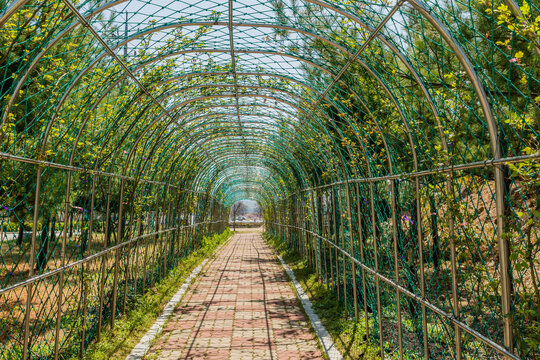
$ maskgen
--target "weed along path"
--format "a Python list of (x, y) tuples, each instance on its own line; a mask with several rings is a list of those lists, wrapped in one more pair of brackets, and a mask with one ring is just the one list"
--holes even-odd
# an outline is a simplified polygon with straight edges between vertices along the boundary
[(144, 359), (280, 359), (323, 359), (316, 337), (311, 330), (285, 272), (269, 247), (263, 240), (259, 231), (246, 229), (234, 235), (232, 239), (216, 253), (193, 282), (163, 328), (162, 333), (154, 340)]

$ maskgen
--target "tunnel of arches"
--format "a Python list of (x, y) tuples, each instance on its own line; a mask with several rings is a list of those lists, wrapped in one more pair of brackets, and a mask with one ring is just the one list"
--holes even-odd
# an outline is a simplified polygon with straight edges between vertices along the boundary
[(65, 358), (82, 354), (107, 325), (123, 314), (131, 301), (165, 276), (214, 234), (222, 233), (228, 225), (231, 209), (239, 200), (250, 199), (261, 205), (266, 235), (277, 237), (307, 260), (355, 319), (366, 326), (369, 341), (379, 347), (381, 357), (440, 359), (485, 358), (537, 359), (540, 352), (540, 243), (538, 239), (540, 212), (539, 128), (540, 124), (540, 9), (533, 0), (479, 1), (361, 0), (116, 0), (13, 0), (0, 4), (0, 162), (1, 242), (0, 253), (0, 353), (13, 358)]

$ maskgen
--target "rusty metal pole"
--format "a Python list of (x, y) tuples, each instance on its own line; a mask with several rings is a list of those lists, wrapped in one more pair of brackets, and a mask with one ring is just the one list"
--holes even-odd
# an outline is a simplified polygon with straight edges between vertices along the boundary
[[(96, 188), (96, 176), (92, 174), (92, 188), (90, 198), (90, 208), (88, 211), (88, 251), (91, 251), (92, 245), (93, 234), (94, 220), (94, 207), (96, 195), (95, 196)], [(86, 330), (86, 323), (88, 316), (88, 309), (87, 305), (88, 301), (88, 288), (85, 280), (83, 291), (83, 298), (82, 302), (83, 306), (83, 310), (81, 330), (81, 345), (79, 349), (79, 357), (82, 359), (84, 355), (85, 346)], [(87, 262), (84, 266), (86, 271), (84, 272), (89, 273), (92, 269), (91, 263)]]
[[(88, 289), (85, 281), (83, 291), (83, 309), (81, 339), (81, 343), (79, 351), (79, 357), (83, 359), (85, 348), (85, 344), (87, 315), (88, 311), (87, 307)], [(90, 203), (88, 225), (88, 241), (87, 245), (88, 251), (91, 251), (93, 236), (93, 220), (95, 201), (95, 189), (96, 177), (94, 174), (92, 177), (91, 199)], [(84, 266), (87, 274), (91, 272), (91, 263), (87, 262)]]
[(158, 198), (156, 195), (156, 200), (152, 218), (153, 218), (153, 230), (156, 234), (152, 236), (153, 240), (152, 245), (152, 265), (150, 277), (150, 287), (154, 287), (154, 280), (155, 276), (154, 273), (158, 262), (156, 253), (157, 243), (159, 236), (157, 233), (159, 232), (159, 224), (158, 219), (160, 215), (159, 207), (158, 202)]
[[(424, 260), (422, 218), (422, 206), (420, 188), (420, 180), (417, 176), (415, 179), (416, 209), (417, 225), (417, 236), (419, 257), (420, 273), (420, 291), (421, 297), (425, 299), (425, 287), (424, 266), (425, 268)], [(423, 340), (424, 342), (423, 347), (425, 359), (429, 359), (429, 352), (427, 330), (427, 315), (426, 308), (424, 304), (421, 305), (422, 317)]]
[[(355, 182), (355, 192), (357, 208), (358, 224), (358, 234), (360, 257), (362, 264), (366, 264), (365, 260), (364, 247), (364, 240), (365, 242), (363, 231), (362, 211), (361, 207), (362, 203), (360, 199), (361, 198), (359, 184)], [(364, 268), (361, 268), (362, 280), (363, 303), (365, 324), (366, 332), (366, 338), (369, 338), (370, 329), (369, 328), (369, 324), (367, 304), (367, 291), (365, 271)]]
[[(33, 276), (34, 272), (37, 229), (40, 209), (41, 181), (41, 167), (38, 165), (36, 177), (36, 189), (34, 205), (34, 213), (32, 235), (29, 264), (29, 278)], [(32, 308), (33, 286), (33, 281), (27, 285), (27, 295), (25, 307), (24, 329), (23, 340), (23, 352), (22, 356), (23, 360), (28, 359), (29, 352), (31, 345), (29, 340), (30, 314)]]
[[(172, 243), (172, 237), (171, 239), (172, 232), (168, 231), (164, 236), (165, 238), (165, 248), (164, 261), (163, 259), (164, 272), (165, 276), (167, 275), (169, 267), (170, 248)], [(165, 228), (168, 229), (170, 228), (171, 218), (171, 209), (172, 205), (170, 200), (169, 198), (168, 205), (168, 209), (165, 218), (166, 225)]]
[[(66, 192), (64, 200), (64, 209), (65, 219), (64, 223), (60, 253), (60, 266), (63, 267), (65, 266), (67, 235), (67, 225), (69, 221), (74, 219), (68, 219), (68, 216), (73, 217), (73, 213), (71, 210), (70, 196), (71, 184), (72, 171), (68, 171), (66, 183)], [(64, 282), (64, 276), (65, 272), (63, 269), (59, 275), (56, 318), (56, 322), (54, 346), (54, 360), (58, 359), (59, 353), (60, 329), (61, 325)], [(52, 230), (54, 233), (55, 229)]]
[[(145, 237), (143, 241), (144, 241), (145, 245), (144, 246), (143, 271), (142, 278), (142, 294), (146, 293), (145, 292), (146, 286), (147, 273), (148, 269), (147, 263), (148, 265), (148, 252), (149, 244), (150, 242), (148, 237)], [(146, 226), (146, 232), (150, 232), (150, 230), (151, 208), (149, 206), (146, 219), (146, 223), (143, 227), (143, 233)]]
[[(328, 202), (331, 203), (333, 216), (332, 214), (328, 214), (328, 238), (331, 239), (333, 235), (332, 232), (335, 232), (335, 213), (333, 199), (333, 189), (331, 186), (328, 196)], [(329, 245), (329, 257), (330, 277), (332, 285), (332, 289), (335, 289), (336, 285), (334, 275), (334, 254), (332, 246)]]
[[(337, 227), (336, 196), (336, 191), (334, 186), (332, 186), (332, 199), (333, 215), (334, 241), (337, 245), (338, 243), (339, 232)], [(337, 296), (338, 300), (340, 297), (340, 293), (339, 270), (339, 260), (337, 247), (334, 247), (335, 270), (335, 279), (334, 283), (336, 288)]]
[[(350, 192), (349, 183), (346, 183), (346, 195), (347, 213), (347, 217), (349, 232), (349, 251), (351, 255), (355, 258), (355, 250), (353, 236), (351, 204), (351, 197)], [(352, 279), (353, 287), (353, 300), (355, 320), (357, 323), (359, 318), (358, 311), (357, 290), (356, 267), (356, 263), (351, 260)]]
[[(457, 267), (458, 267), (456, 254), (454, 214), (449, 210), (449, 229), (450, 249), (451, 267), (452, 289), (452, 303), (454, 316), (459, 319), (460, 315), (460, 306), (458, 292)], [(461, 360), (462, 358), (461, 330), (458, 325), (454, 325), (456, 358), (457, 360)], [(451, 204), (455, 204), (455, 193), (453, 185), (453, 171), (449, 175), (449, 181), (447, 182), (448, 198), (451, 202)]]
[[(314, 251), (313, 253), (315, 262), (316, 271), (318, 282), (321, 282), (320, 265), (320, 260), (319, 241), (318, 237), (313, 236), (311, 237)], [(311, 231), (316, 234), (316, 226), (317, 220), (316, 221), (317, 208), (317, 204), (315, 203), (314, 190), (310, 191), (311, 205)]]
[[(98, 314), (98, 318), (97, 341), (101, 340), (100, 339), (102, 324), (103, 314), (104, 298), (105, 276), (107, 263), (108, 253), (107, 253), (102, 256), (101, 270), (102, 269), (101, 273), (99, 295), (100, 302)], [(104, 235), (104, 247), (107, 247), (108, 239), (110, 232), (110, 207), (112, 179), (109, 176), (108, 183), (107, 197), (106, 214), (106, 219)]]
[[(124, 280), (124, 286), (123, 305), (122, 310), (124, 313), (127, 307), (127, 302), (128, 282), (130, 278), (130, 262), (132, 265), (132, 267), (138, 265), (131, 261), (131, 257), (136, 257), (132, 255), (133, 251), (132, 250), (135, 245), (136, 246), (137, 242), (134, 243), (131, 243), (127, 249), (124, 247), (124, 253), (127, 252), (126, 256), (126, 260)], [(134, 213), (135, 205), (134, 207), (135, 187), (133, 190), (133, 194), (131, 194), (131, 205), (129, 220), (129, 230), (125, 234), (128, 239), (130, 238), (132, 233), (135, 234), (133, 226)], [(136, 292), (136, 288), (134, 288), (134, 293)], [(135, 246), (135, 251), (138, 249)]]
[[(325, 283), (327, 290), (329, 286), (328, 277), (328, 258), (327, 253), (328, 245), (325, 240), (321, 243), (322, 245), (323, 256), (324, 264), (324, 271)], [(321, 225), (322, 236), (328, 237), (327, 233), (326, 218), (326, 214), (327, 212), (323, 206), (324, 201), (321, 199), (323, 199), (323, 195), (317, 197), (321, 200), (319, 201), (321, 208), (321, 219), (318, 221), (322, 222)], [(328, 204), (326, 202), (326, 209)]]
[[(342, 189), (338, 186), (338, 202), (340, 211), (339, 215), (340, 223), (340, 232), (341, 248), (345, 250), (345, 237), (344, 233), (343, 214), (342, 215), (343, 209), (340, 191)], [(347, 284), (347, 275), (346, 262), (346, 258), (345, 254), (342, 254), (343, 279), (344, 304), (347, 314), (349, 313), (348, 307)]]
[[(120, 260), (120, 250), (117, 248), (115, 251), (114, 274), (113, 281), (113, 292), (112, 296), (111, 317), (110, 324), (113, 329), (116, 316), (116, 308), (118, 288), (118, 283)], [(120, 184), (119, 204), (117, 231), (116, 245), (118, 245), (122, 240), (123, 211), (123, 201), (124, 183), (125, 179), (121, 179)]]
[[(375, 209), (374, 198), (373, 183), (369, 183), (370, 190), (370, 204), (371, 212), (372, 228), (374, 251), (374, 257), (375, 271), (379, 274), (378, 251), (378, 236), (376, 216)], [(382, 321), (384, 317), (382, 311), (381, 300), (380, 285), (380, 281), (379, 277), (376, 277), (376, 290), (378, 319), (379, 341), (380, 353), (381, 359), (385, 359), (384, 352), (384, 341), (383, 336)]]
[[(396, 209), (397, 211), (397, 204), (398, 200), (397, 197), (395, 180), (391, 180), (390, 183), (391, 207), (392, 213), (392, 226), (394, 257), (394, 275), (396, 284), (400, 285), (400, 271), (398, 251), (397, 216)], [(401, 319), (402, 319), (401, 310), (401, 291), (397, 288), (395, 289), (396, 297), (397, 316), (398, 334), (398, 338), (399, 356), (400, 360), (404, 359), (403, 358), (402, 326)]]

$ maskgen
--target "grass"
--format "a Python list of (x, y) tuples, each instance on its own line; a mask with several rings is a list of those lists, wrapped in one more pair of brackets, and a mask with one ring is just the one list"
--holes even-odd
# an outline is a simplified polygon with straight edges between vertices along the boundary
[(290, 250), (286, 244), (277, 238), (265, 232), (264, 237), (268, 244), (280, 255), (293, 271), (298, 281), (301, 285), (308, 296), (314, 309), (331, 336), (337, 348), (345, 359), (380, 359), (379, 352), (379, 346), (366, 337), (366, 331), (363, 320), (358, 323), (351, 319), (344, 307), (337, 299), (332, 289), (325, 286), (324, 283), (318, 281), (315, 270), (308, 265), (306, 260), (301, 258), (297, 252)]
[(163, 310), (166, 304), (197, 265), (214, 253), (217, 247), (224, 242), (233, 234), (228, 228), (226, 231), (211, 238), (204, 238), (202, 247), (183, 260), (181, 264), (170, 272), (167, 277), (150, 289), (133, 304), (126, 314), (116, 320), (114, 328), (103, 330), (100, 341), (91, 345), (84, 358), (90, 360), (125, 359), (132, 349), (149, 329)]

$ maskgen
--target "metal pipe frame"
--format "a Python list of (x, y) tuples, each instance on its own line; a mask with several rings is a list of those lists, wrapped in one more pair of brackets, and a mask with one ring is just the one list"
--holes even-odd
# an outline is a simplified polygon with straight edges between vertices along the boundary
[[(345, 257), (350, 258), (352, 266), (355, 317), (358, 321), (358, 315), (356, 287), (356, 265), (361, 266), (364, 295), (364, 303), (366, 295), (364, 273), (367, 272), (375, 276), (377, 292), (377, 302), (379, 315), (381, 319), (379, 280), (392, 286), (396, 292), (398, 318), (399, 346), (400, 357), (403, 356), (401, 328), (400, 293), (420, 302), (422, 309), (422, 317), (424, 337), (424, 356), (428, 359), (426, 313), (427, 308), (450, 320), (455, 327), (457, 359), (461, 358), (461, 334), (462, 330), (481, 340), (492, 348), (511, 358), (513, 348), (511, 306), (511, 287), (509, 255), (508, 245), (504, 240), (505, 225), (503, 219), (505, 203), (503, 167), (508, 164), (540, 158), (540, 154), (534, 154), (525, 156), (503, 157), (499, 140), (497, 124), (487, 95), (482, 83), (471, 61), (451, 33), (431, 11), (427, 6), (416, 0), (399, 0), (376, 28), (372, 28), (353, 15), (338, 7), (319, 0), (303, 0), (307, 3), (318, 5), (342, 15), (352, 20), (366, 28), (370, 34), (358, 50), (347, 61), (323, 92), (313, 92), (319, 96), (307, 116), (315, 119), (315, 124), (320, 121), (314, 112), (320, 108), (321, 103), (327, 96), (336, 83), (346, 83), (340, 79), (353, 63), (359, 63), (379, 84), (392, 101), (401, 118), (406, 131), (413, 156), (413, 163), (414, 171), (407, 173), (398, 173), (394, 171), (389, 149), (386, 144), (384, 132), (378, 127), (379, 136), (383, 139), (386, 153), (390, 164), (389, 175), (373, 177), (370, 170), (371, 162), (366, 159), (366, 167), (369, 177), (360, 177), (355, 173), (354, 179), (350, 177), (349, 168), (340, 153), (338, 157), (338, 168), (341, 172), (334, 178), (345, 179), (321, 185), (322, 180), (318, 179), (310, 186), (304, 186), (294, 193), (289, 190), (295, 186), (291, 184), (280, 186), (277, 182), (267, 186), (264, 181), (248, 181), (250, 165), (248, 161), (249, 154), (246, 139), (250, 138), (244, 134), (243, 124), (241, 118), (239, 98), (239, 87), (279, 92), (279, 96), (274, 97), (270, 96), (265, 97), (277, 99), (281, 96), (295, 97), (298, 102), (297, 108), (301, 108), (301, 103), (311, 99), (304, 93), (300, 96), (291, 91), (285, 89), (245, 85), (239, 85), (236, 65), (235, 52), (242, 53), (242, 51), (234, 48), (233, 28), (242, 26), (246, 27), (271, 28), (297, 32), (329, 43), (328, 39), (321, 35), (292, 27), (260, 24), (242, 23), (234, 23), (233, 18), (233, 1), (229, 0), (229, 22), (206, 23), (212, 26), (227, 26), (229, 30), (230, 50), (218, 50), (222, 52), (230, 52), (232, 61), (232, 72), (234, 84), (210, 84), (182, 89), (187, 91), (205, 87), (234, 87), (234, 92), (230, 97), (235, 99), (236, 114), (245, 156), (245, 171), (243, 184), (238, 174), (228, 176), (223, 174), (224, 165), (219, 165), (225, 160), (203, 146), (199, 147), (205, 155), (202, 171), (190, 180), (190, 184), (200, 188), (198, 192), (186, 190), (189, 202), (194, 201), (196, 194), (206, 193), (205, 189), (211, 188), (212, 184), (207, 174), (220, 174), (220, 183), (212, 189), (216, 192), (228, 187), (227, 199), (234, 199), (238, 192), (252, 187), (260, 192), (279, 189), (280, 196), (291, 197), (292, 202), (283, 201), (277, 219), (288, 219), (286, 226), (289, 233), (286, 237), (290, 238), (295, 231), (299, 236), (298, 245), (302, 250), (302, 244), (300, 238), (304, 238), (308, 259), (315, 264), (319, 276), (324, 272), (327, 277), (327, 270), (323, 269), (321, 253), (327, 244), (335, 248), (337, 266), (337, 250), (343, 253), (344, 297), (347, 305), (347, 282)], [(495, 183), (497, 222), (497, 231), (500, 260), (502, 313), (505, 349), (496, 344), (490, 344), (482, 334), (473, 334), (474, 330), (470, 328), (464, 328), (459, 318), (459, 303), (457, 293), (458, 287), (456, 271), (458, 267), (456, 256), (455, 243), (451, 242), (450, 246), (452, 269), (454, 315), (444, 315), (442, 309), (435, 310), (433, 305), (425, 300), (424, 268), (422, 250), (423, 245), (422, 241), (420, 187), (423, 176), (435, 174), (447, 174), (448, 178), (446, 185), (450, 194), (454, 197), (453, 180), (456, 171), (467, 170), (479, 168), (487, 168), (493, 171), (495, 178)], [(371, 41), (378, 39), (390, 49), (408, 69), (423, 93), (436, 120), (444, 151), (448, 154), (448, 149), (442, 126), (439, 120), (438, 112), (425, 85), (413, 67), (409, 65), (405, 56), (394, 46), (392, 42), (384, 37), (380, 32), (393, 15), (405, 4), (409, 6), (431, 24), (449, 46), (463, 67), (478, 99), (485, 118), (489, 134), (490, 143), (493, 159), (465, 164), (452, 165), (448, 162), (442, 167), (426, 170), (419, 170), (415, 147), (408, 124), (408, 116), (401, 110), (402, 105), (395, 97), (393, 91), (385, 82), (382, 77), (368, 64), (359, 59), (361, 52), (366, 49)], [(150, 33), (175, 27), (196, 25), (200, 22), (186, 24), (173, 24), (147, 30), (127, 40), (112, 48), (108, 46), (89, 21), (95, 15), (124, 1), (118, 1), (107, 4), (86, 15), (81, 14), (75, 6), (67, 0), (63, 0), (65, 4), (76, 17), (75, 21), (59, 33), (43, 50), (40, 54), (30, 65), (30, 69), (34, 68), (45, 54), (61, 39), (78, 26), (82, 25), (88, 28), (90, 32), (105, 49), (103, 53), (93, 60), (86, 69), (79, 73), (59, 102), (51, 119), (48, 123), (37, 159), (33, 159), (0, 152), (0, 159), (9, 160), (36, 165), (36, 185), (34, 201), (34, 214), (32, 235), (29, 278), (11, 287), (0, 289), (0, 294), (22, 286), (27, 286), (27, 297), (24, 323), (23, 358), (28, 358), (29, 338), (29, 328), (31, 305), (32, 286), (34, 282), (58, 274), (59, 278), (59, 294), (57, 306), (57, 316), (55, 346), (55, 358), (58, 358), (58, 347), (64, 279), (64, 274), (67, 269), (80, 265), (82, 269), (93, 259), (97, 260), (97, 254), (103, 259), (102, 270), (104, 274), (107, 255), (113, 251), (115, 252), (113, 296), (113, 315), (111, 321), (114, 321), (116, 305), (117, 286), (119, 274), (120, 253), (130, 246), (148, 236), (139, 236), (123, 242), (124, 191), (127, 182), (142, 183), (151, 187), (155, 185), (162, 187), (162, 192), (156, 190), (156, 198), (168, 201), (168, 211), (165, 211), (165, 228), (172, 217), (171, 208), (170, 187), (175, 192), (180, 187), (170, 186), (170, 182), (162, 182), (135, 177), (130, 177), (126, 175), (129, 163), (134, 162), (133, 157), (138, 148), (140, 142), (150, 129), (158, 120), (151, 122), (132, 144), (127, 160), (123, 167), (122, 174), (98, 172), (98, 161), (92, 173), (92, 206), (90, 210), (90, 219), (89, 242), (92, 237), (92, 224), (96, 176), (104, 176), (108, 177), (109, 187), (107, 202), (107, 214), (109, 213), (111, 180), (120, 179), (120, 199), (118, 212), (119, 216), (116, 240), (117, 244), (111, 248), (100, 252), (78, 261), (66, 264), (66, 257), (67, 227), (63, 228), (61, 254), (61, 267), (40, 275), (34, 276), (34, 269), (38, 219), (40, 212), (40, 201), (42, 186), (41, 182), (44, 168), (60, 169), (67, 171), (67, 184), (64, 205), (65, 215), (71, 207), (70, 201), (72, 176), (72, 172), (91, 172), (92, 170), (72, 166), (76, 147), (83, 130), (90, 117), (85, 118), (78, 134), (70, 155), (69, 166), (41, 160), (43, 154), (48, 141), (49, 133), (64, 103), (81, 78), (101, 59), (107, 56), (111, 57), (119, 64), (124, 74), (93, 104), (93, 109), (97, 108), (106, 95), (124, 79), (129, 78), (133, 80), (154, 106), (163, 112), (158, 119), (165, 115), (171, 119), (170, 124), (175, 123), (182, 134), (189, 138), (188, 146), (185, 144), (184, 152), (188, 152), (202, 143), (196, 126), (188, 129), (187, 122), (194, 121), (198, 118), (191, 118), (182, 124), (178, 123), (178, 116), (170, 112), (178, 108), (168, 109), (161, 102), (181, 92), (163, 94), (157, 97), (141, 83), (134, 74), (135, 70), (131, 69), (115, 54), (114, 50), (126, 43)], [(413, 181), (416, 196), (417, 222), (417, 239), (420, 257), (420, 298), (406, 289), (400, 284), (400, 277), (398, 257), (397, 210), (400, 201), (396, 197), (396, 183), (397, 179), (409, 179)], [(373, 188), (374, 184), (386, 180), (390, 180), (390, 194), (392, 202), (392, 212), (394, 259), (394, 281), (379, 274), (377, 259), (377, 235)], [(359, 239), (361, 258), (359, 262), (355, 257), (355, 249), (353, 240), (350, 189), (350, 185), (355, 184), (356, 193), (359, 197), (359, 183), (365, 183), (369, 184), (373, 238), (375, 249), (375, 270), (370, 269), (365, 263), (362, 247), (361, 233)], [(335, 192), (337, 187), (340, 210), (342, 212), (340, 191), (343, 185), (346, 189), (347, 216), (350, 240), (349, 253), (345, 254), (343, 220), (340, 221), (340, 234), (342, 241), (341, 248), (319, 234), (325, 231), (318, 226), (320, 221), (317, 209), (322, 207), (320, 201), (315, 202), (313, 193), (331, 188), (333, 201), (332, 205), (334, 214), (334, 234), (336, 230)], [(161, 259), (154, 258), (158, 263), (161, 275), (161, 260), (163, 264), (163, 273), (168, 267), (167, 247), (173, 244), (163, 239), (178, 231), (185, 230), (192, 231), (190, 226), (182, 226), (160, 231), (160, 217), (157, 215), (154, 239), (161, 239), (159, 255), (155, 254), (156, 246), (153, 247), (154, 255)], [(299, 202), (301, 214), (306, 206), (301, 202), (309, 196), (311, 196), (311, 206), (312, 216), (309, 226), (306, 222), (304, 213), (300, 222), (293, 221), (292, 216), (297, 213)], [(19, 9), (29, 2), (26, 0), (17, 0), (0, 15), (0, 27)], [(165, 139), (170, 140), (166, 149), (173, 154), (179, 151), (181, 144), (178, 148), (171, 146), (176, 139), (173, 132), (166, 133), (164, 129), (152, 135), (156, 139)], [(294, 155), (287, 152), (287, 156), (290, 160), (287, 165), (292, 169), (302, 169), (304, 174), (309, 173), (309, 169), (303, 168), (300, 161), (293, 165), (296, 159)], [(203, 211), (204, 216), (211, 214), (212, 205), (208, 205), (208, 200), (196, 202), (199, 209), (194, 212)], [(269, 170), (269, 174), (286, 174), (290, 170), (285, 166), (281, 168), (273, 168), (264, 163), (264, 168)], [(521, 15), (519, 7), (513, 0), (505, 0), (513, 12), (517, 16)], [(3, 117), (4, 124), (7, 114), (15, 102), (18, 91), (9, 101)], [(127, 285), (129, 261), (128, 257), (126, 270), (124, 277), (124, 304), (127, 291)], [(19, 80), (17, 90), (22, 87), (32, 70), (28, 70)], [(190, 157), (186, 156), (181, 161), (187, 162), (198, 155), (195, 151), (191, 151)], [(449, 225), (451, 236), (454, 232), (454, 218), (451, 216)], [(334, 43), (335, 48), (351, 55), (344, 47)], [(307, 90), (309, 85), (288, 78)], [(156, 141), (155, 146), (149, 152), (153, 154), (159, 151)], [(324, 159), (309, 160), (317, 164), (324, 164)], [(221, 223), (222, 221), (198, 223), (207, 225)], [(230, 149), (237, 149), (238, 143), (228, 145)], [(382, 332), (379, 327), (382, 356)], [(149, 64), (146, 62), (135, 69), (140, 69)], [(354, 120), (347, 117), (347, 122), (352, 125)], [(118, 154), (121, 150), (119, 145), (114, 151)], [(101, 301), (103, 296), (103, 285), (100, 289)], [(360, 211), (357, 216), (361, 227)], [(339, 277), (336, 282), (338, 290), (339, 295)], [(220, 96), (211, 96), (210, 99), (218, 99)], [(159, 214), (160, 208), (159, 204), (155, 212)], [(367, 313), (364, 308), (367, 329)], [(361, 100), (361, 96), (354, 92), (357, 98)], [(227, 160), (227, 164), (233, 164), (232, 160)], [(324, 240), (322, 248), (320, 243), (320, 239)], [(180, 77), (189, 77), (186, 73)], [(325, 257), (323, 266), (327, 266)], [(241, 162), (234, 166), (241, 167)], [(220, 150), (226, 148), (219, 145)], [(317, 65), (328, 72), (323, 66)], [(364, 153), (367, 158), (367, 153), (364, 148)], [(191, 244), (194, 238), (190, 236)], [(266, 199), (264, 194), (259, 196)], [(100, 155), (104, 147), (100, 148)], [(336, 236), (335, 243), (339, 241)], [(166, 84), (169, 80), (159, 85)], [(358, 141), (363, 146), (364, 142)], [(191, 131), (195, 130), (195, 136)], [(156, 178), (164, 178), (157, 175)], [(165, 249), (162, 247), (165, 241)], [(178, 107), (188, 104), (184, 103)], [(142, 112), (141, 117), (146, 114)], [(135, 292), (137, 286), (135, 281)], [(372, 112), (367, 108), (368, 113)], [(286, 103), (280, 99), (281, 103)], [(180, 153), (177, 158), (181, 158)]]
[(7, 287), (0, 289), (0, 295), (16, 289), (20, 287), (26, 286), (58, 274), (67, 270), (81, 265), (103, 256), (131, 244), (136, 241), (178, 230), (196, 227), (208, 223), (222, 223), (227, 222), (224, 220), (219, 220), (213, 221), (202, 222), (194, 224), (182, 226), (179, 226), (150, 233), (134, 237), (121, 243), (116, 244), (106, 249), (88, 256), (84, 258), (67, 264), (61, 267), (42, 274), (31, 277), (23, 281)]
[[(397, 288), (403, 294), (425, 306), (432, 311), (443, 317), (454, 325), (458, 326), (462, 330), (466, 332), (482, 342), (494, 350), (505, 356), (515, 360), (521, 360), (520, 358), (492, 340), (473, 329), (465, 323), (459, 320), (452, 314), (448, 313), (432, 304), (420, 296), (399, 285), (393, 280), (381, 274), (354, 257), (341, 247), (330, 240), (323, 237), (307, 229), (302, 229), (303, 231), (308, 232), (326, 242), (333, 247), (343, 255), (348, 258), (374, 277), (396, 289)], [(276, 223), (272, 224), (281, 227), (288, 227), (292, 225)]]

